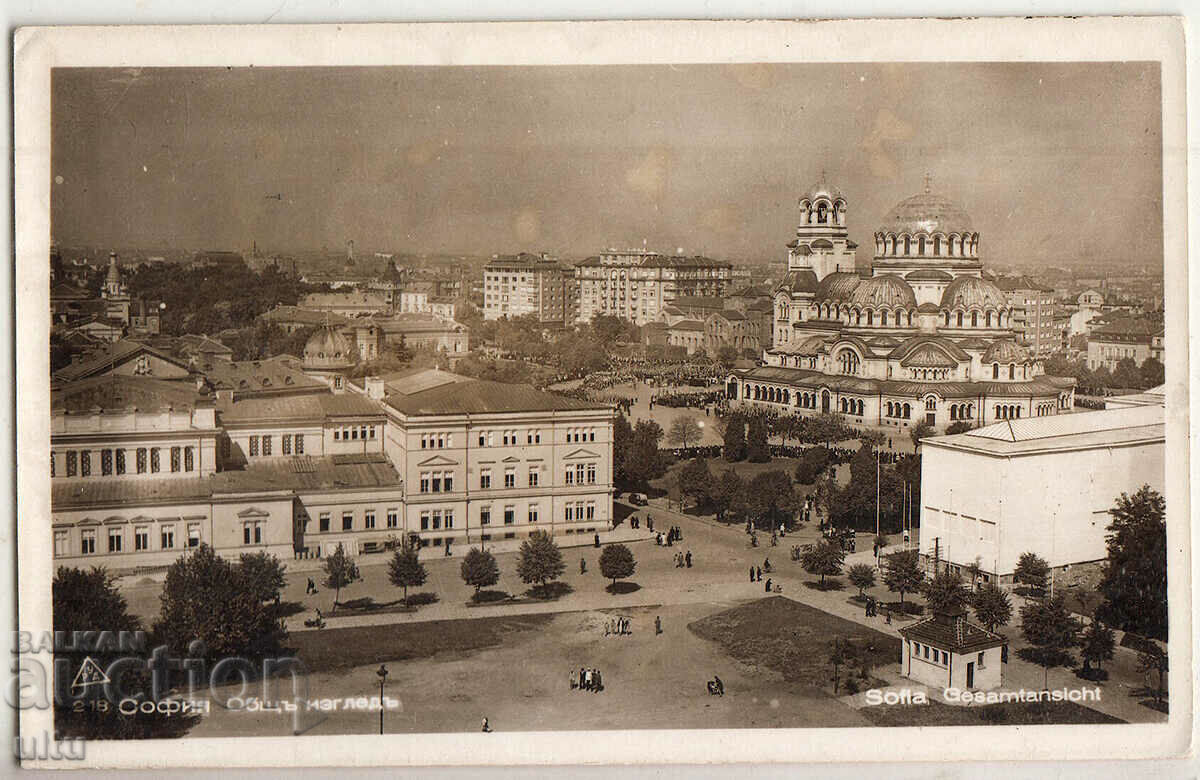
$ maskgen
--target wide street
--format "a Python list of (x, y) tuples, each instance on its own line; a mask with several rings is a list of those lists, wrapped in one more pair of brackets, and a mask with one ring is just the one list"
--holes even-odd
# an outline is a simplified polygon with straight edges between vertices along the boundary
[[(483, 716), (505, 731), (557, 728), (632, 728), (866, 725), (849, 698), (784, 684), (777, 673), (735, 661), (714, 644), (698, 638), (685, 627), (694, 620), (764, 597), (768, 577), (781, 595), (887, 635), (897, 635), (902, 621), (865, 617), (862, 607), (849, 601), (854, 589), (819, 591), (804, 585), (814, 579), (789, 557), (790, 545), (811, 542), (818, 534), (812, 526), (790, 534), (776, 546), (750, 547), (745, 531), (651, 505), (656, 531), (673, 524), (682, 527), (683, 542), (668, 548), (649, 540), (630, 543), (638, 568), (629, 580), (637, 589), (613, 596), (598, 571), (598, 551), (590, 547), (564, 549), (568, 594), (555, 601), (466, 606), (472, 591), (459, 578), (460, 559), (427, 560), (428, 582), (416, 591), (436, 593), (438, 601), (413, 611), (328, 619), (328, 629), (407, 623), (417, 632), (427, 622), (542, 615), (535, 627), (501, 628), (497, 643), (479, 649), (389, 660), (389, 688), (402, 700), (403, 711), (386, 715), (391, 731), (474, 731)], [(1143, 685), (1131, 652), (1121, 649), (1108, 667), (1113, 675), (1094, 710), (1130, 721), (1159, 722), (1166, 717), (1143, 706), (1128, 692)], [(216, 707), (191, 733), (196, 736), (287, 733), (292, 720), (277, 713), (232, 712)], [(379, 693), (374, 663), (311, 674), (308, 697), (370, 696)], [(292, 634), (320, 641), (323, 632), (304, 631), (302, 620), (317, 606), (328, 615), (333, 593), (304, 594), (309, 572), (290, 573), (283, 600), (299, 602), (305, 610), (287, 620)], [(395, 601), (401, 594), (387, 582), (384, 556), (359, 559), (364, 580), (342, 590), (342, 601), (370, 597), (379, 602)], [(1043, 670), (1016, 657), (1020, 633), (1012, 626), (1003, 631), (1013, 641), (1003, 688), (1041, 690)], [(313, 733), (358, 733), (376, 729), (378, 712), (336, 712), (313, 727)], [(601, 668), (607, 689), (599, 695), (569, 691), (568, 673), (582, 666)], [(515, 553), (501, 553), (499, 590), (521, 595), (527, 588), (515, 574)], [(605, 626), (614, 615), (632, 618), (633, 636), (606, 637)], [(1050, 688), (1085, 686), (1069, 670), (1055, 669), (1049, 673)], [(703, 681), (719, 673), (732, 694), (719, 700), (706, 695)], [(861, 535), (856, 553), (845, 564), (873, 561), (869, 535)], [(899, 677), (899, 660), (878, 672), (887, 683), (916, 687)], [(768, 557), (774, 571), (751, 583), (748, 568), (762, 566)], [(677, 568), (673, 555), (691, 550), (693, 568)], [(868, 593), (891, 601), (897, 597), (879, 584)], [(661, 618), (664, 634), (654, 634), (654, 617)], [(586, 561), (587, 573), (579, 572), (579, 559)]]

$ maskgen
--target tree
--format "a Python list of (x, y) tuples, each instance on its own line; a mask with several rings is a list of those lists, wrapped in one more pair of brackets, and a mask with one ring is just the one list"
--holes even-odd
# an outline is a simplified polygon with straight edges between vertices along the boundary
[(427, 578), (427, 573), (425, 568), (419, 560), (417, 549), (410, 545), (406, 544), (395, 551), (388, 567), (389, 581), (393, 586), (402, 588), (405, 605), (409, 605), (407, 592), (409, 587), (418, 587), (424, 584)]
[(1095, 662), (1098, 668), (1102, 668), (1102, 661), (1113, 659), (1115, 646), (1115, 632), (1098, 620), (1093, 620), (1081, 637), (1080, 648), (1080, 655), (1082, 659), (1084, 672), (1089, 671), (1091, 662)]
[(924, 584), (924, 592), (930, 611), (936, 613), (955, 613), (964, 605), (968, 597), (968, 593), (959, 574), (948, 571), (943, 571), (938, 573)]
[(964, 420), (959, 420), (951, 423), (946, 430), (946, 434), (950, 435), (968, 432), (973, 429), (974, 426), (969, 422)]
[(1065, 605), (1065, 601), (1060, 593), (1052, 597), (1028, 601), (1021, 609), (1022, 635), (1031, 646), (1023, 654), (1030, 660), (1044, 668), (1044, 687), (1048, 687), (1048, 668), (1068, 666), (1074, 661), (1070, 651), (1078, 642), (1079, 624), (1070, 614)]
[(1157, 675), (1157, 682), (1154, 691), (1154, 697), (1157, 704), (1161, 705), (1165, 688), (1164, 684), (1166, 675), (1169, 669), (1168, 651), (1151, 642), (1148, 648), (1139, 652), (1138, 665), (1139, 671), (1143, 673), (1154, 671)]
[(682, 496), (692, 498), (698, 506), (707, 503), (712, 486), (712, 477), (706, 461), (701, 456), (687, 462), (679, 471), (677, 475), (677, 482), (679, 490)]
[(921, 439), (934, 434), (935, 430), (933, 426), (926, 422), (922, 422), (910, 431), (910, 437), (914, 445), (919, 445)]
[(887, 557), (884, 569), (884, 581), (890, 592), (900, 592), (900, 603), (903, 604), (905, 593), (917, 590), (925, 578), (924, 572), (920, 568), (917, 550), (906, 550), (893, 553)]
[(767, 528), (774, 528), (782, 521), (790, 519), (799, 508), (800, 499), (795, 490), (790, 476), (784, 470), (774, 470), (757, 474), (747, 486), (746, 497), (749, 503), (749, 508), (758, 519), (765, 520)]
[(96, 567), (87, 571), (77, 568), (59, 567), (52, 582), (52, 614), (54, 630), (67, 632), (99, 630), (112, 631), (135, 631), (141, 628), (140, 619), (127, 613), (127, 602), (117, 587), (113, 576), (103, 567)]
[(549, 581), (558, 579), (566, 569), (560, 549), (545, 531), (535, 531), (521, 544), (517, 568), (518, 574), (523, 582), (529, 584), (538, 583), (544, 588)]
[(820, 587), (825, 588), (825, 576), (835, 576), (841, 573), (845, 557), (845, 553), (840, 544), (831, 540), (823, 540), (804, 551), (801, 557), (801, 565), (807, 573), (820, 576)]
[(750, 419), (747, 432), (747, 459), (751, 462), (758, 463), (769, 462), (771, 457), (768, 445), (768, 426), (766, 420), (759, 415)]
[(864, 589), (872, 587), (876, 584), (875, 568), (868, 564), (861, 563), (852, 565), (847, 571), (848, 578), (852, 585), (859, 589), (859, 599), (864, 598)]
[(693, 417), (686, 415), (680, 415), (673, 419), (667, 439), (671, 443), (686, 448), (693, 442), (699, 442), (702, 436), (702, 429)]
[(1126, 357), (1120, 360), (1113, 371), (1112, 382), (1117, 388), (1139, 388), (1141, 385), (1142, 376), (1135, 361), (1131, 358)]
[(1098, 590), (1106, 601), (1097, 609), (1097, 616), (1107, 623), (1123, 630), (1163, 640), (1167, 637), (1167, 595), (1165, 501), (1159, 493), (1144, 485), (1132, 496), (1123, 493), (1109, 512), (1112, 518), (1106, 538), (1108, 556)]
[(832, 454), (828, 449), (822, 446), (806, 448), (802, 453), (794, 473), (796, 481), (802, 484), (814, 484), (829, 465), (832, 459)]
[(614, 588), (617, 580), (627, 578), (633, 575), (636, 567), (636, 562), (629, 548), (622, 544), (608, 545), (602, 552), (599, 561), (600, 571), (604, 577), (611, 580)]
[(633, 429), (630, 443), (625, 455), (624, 464), (626, 475), (636, 486), (644, 488), (650, 480), (656, 479), (664, 474), (667, 468), (667, 461), (658, 448), (664, 434), (661, 427), (655, 421), (643, 419), (638, 421)]
[(822, 413), (806, 419), (801, 439), (805, 442), (824, 445), (829, 449), (835, 443), (852, 437), (853, 432), (839, 414), (832, 413)]
[(614, 420), (613, 431), (613, 467), (614, 481), (620, 485), (627, 485), (633, 482), (628, 472), (626, 462), (633, 438), (633, 430), (626, 417), (622, 414), (618, 414)]
[(1006, 625), (1012, 617), (1012, 607), (1008, 594), (994, 582), (990, 582), (971, 596), (971, 604), (977, 620), (981, 623), (990, 631), (995, 631), (996, 627)]
[(1014, 570), (1013, 576), (1014, 582), (1018, 582), (1029, 586), (1033, 595), (1039, 597), (1045, 594), (1050, 573), (1048, 562), (1032, 552), (1026, 552), (1021, 555)]
[(191, 642), (198, 639), (204, 643), (205, 658), (210, 660), (233, 657), (255, 659), (277, 655), (287, 632), (275, 612), (243, 578), (240, 567), (216, 554), (208, 544), (201, 544), (189, 554), (181, 557), (169, 567), (160, 597), (161, 605), (159, 618), (154, 629), (174, 653), (187, 653)]
[(835, 638), (832, 645), (828, 659), (833, 668), (834, 674), (834, 693), (838, 693), (840, 680), (839, 673), (842, 666), (846, 665), (850, 662), (852, 653), (852, 648), (848, 646), (848, 641), (840, 638)]
[(281, 591), (286, 586), (286, 568), (277, 557), (264, 551), (252, 553), (244, 553), (240, 556), (239, 565), (247, 591), (255, 594), (261, 602), (273, 602), (278, 599)]
[(732, 369), (738, 360), (738, 354), (737, 349), (730, 345), (724, 345), (717, 351), (717, 359), (726, 370)]
[(727, 461), (736, 462), (746, 459), (747, 451), (745, 418), (738, 414), (733, 414), (727, 420), (724, 439), (723, 455)]
[(347, 586), (361, 579), (361, 575), (357, 566), (352, 557), (347, 554), (342, 544), (339, 543), (333, 554), (326, 558), (323, 570), (325, 574), (324, 586), (335, 590), (334, 608), (338, 605), (341, 587)]
[(1139, 368), (1141, 381), (1140, 386), (1145, 389), (1156, 387), (1165, 383), (1165, 367), (1163, 363), (1154, 358), (1147, 358)]
[(478, 597), (479, 592), (482, 587), (489, 587), (497, 583), (499, 579), (499, 568), (494, 556), (488, 551), (473, 547), (464, 558), (460, 566), (460, 575), (465, 583), (475, 588), (475, 597)]
[(744, 482), (732, 468), (727, 468), (718, 479), (712, 482), (709, 494), (709, 500), (716, 513), (716, 519), (723, 523), (727, 513), (736, 503), (745, 490)]

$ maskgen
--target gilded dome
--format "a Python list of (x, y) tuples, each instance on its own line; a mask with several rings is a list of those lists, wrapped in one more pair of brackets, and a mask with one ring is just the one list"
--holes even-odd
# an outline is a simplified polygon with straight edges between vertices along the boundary
[(331, 327), (325, 326), (313, 333), (304, 347), (303, 356), (303, 364), (306, 369), (340, 369), (352, 367), (356, 361), (349, 340)]
[(926, 189), (926, 191), (905, 199), (889, 210), (879, 230), (880, 233), (909, 234), (940, 232), (944, 234), (969, 232), (973, 230), (971, 219), (961, 207), (945, 198)]
[(962, 309), (1007, 309), (1007, 299), (1004, 293), (994, 284), (979, 277), (969, 276), (960, 276), (949, 284), (943, 293), (941, 301), (941, 309), (964, 308)]
[(1011, 339), (1005, 339), (994, 342), (981, 357), (982, 364), (998, 363), (1003, 364), (1012, 363), (1021, 364), (1030, 362), (1031, 358), (1028, 352)]
[(829, 274), (822, 279), (815, 294), (816, 300), (848, 300), (850, 296), (861, 280), (857, 273), (847, 272), (835, 272)]
[(916, 300), (912, 288), (900, 277), (888, 274), (872, 277), (863, 281), (854, 288), (849, 298), (850, 304), (865, 307), (916, 307)]

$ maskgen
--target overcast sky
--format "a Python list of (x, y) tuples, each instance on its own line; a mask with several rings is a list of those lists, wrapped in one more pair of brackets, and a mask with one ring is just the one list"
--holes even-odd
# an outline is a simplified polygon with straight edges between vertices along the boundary
[(1161, 263), (1161, 109), (1157, 64), (1120, 64), (781, 65), (433, 68), (57, 70), (53, 81), (52, 214), (54, 239), (65, 245), (246, 249), (254, 239), (265, 250), (339, 249), (351, 238), (362, 251), (494, 253), (541, 250), (583, 256), (608, 246), (639, 246), (735, 259), (781, 259), (796, 227), (796, 198), (825, 172), (848, 197), (850, 233), (866, 261), (873, 232), (893, 204), (921, 190), (928, 171), (935, 191), (964, 206), (980, 232), (983, 259), (1030, 265), (1087, 259)]

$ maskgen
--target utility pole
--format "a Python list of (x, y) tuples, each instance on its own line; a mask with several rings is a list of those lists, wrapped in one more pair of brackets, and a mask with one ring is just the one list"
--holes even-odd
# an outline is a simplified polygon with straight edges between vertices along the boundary
[(877, 460), (877, 473), (876, 496), (876, 537), (880, 536), (880, 452), (877, 448), (876, 452)]

